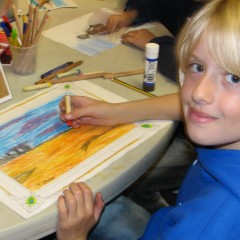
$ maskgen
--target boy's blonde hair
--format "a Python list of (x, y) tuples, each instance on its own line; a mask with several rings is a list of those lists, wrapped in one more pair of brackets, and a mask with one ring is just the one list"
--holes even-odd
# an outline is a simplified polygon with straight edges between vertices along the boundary
[(240, 77), (240, 0), (210, 0), (207, 4), (198, 11), (185, 25), (179, 35), (176, 49), (180, 70), (183, 74), (183, 78), (186, 72), (190, 57), (194, 48), (204, 33), (207, 37), (205, 39), (209, 51), (214, 60), (219, 66), (230, 73)]

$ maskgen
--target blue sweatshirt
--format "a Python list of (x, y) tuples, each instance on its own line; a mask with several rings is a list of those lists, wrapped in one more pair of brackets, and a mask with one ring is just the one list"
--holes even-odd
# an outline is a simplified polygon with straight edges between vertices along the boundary
[(163, 208), (156, 212), (151, 218), (145, 231), (144, 235), (141, 240), (228, 240), (240, 240), (240, 150), (226, 150), (208, 149), (198, 148), (198, 159), (192, 166), (187, 174), (180, 190), (176, 206), (172, 207)]

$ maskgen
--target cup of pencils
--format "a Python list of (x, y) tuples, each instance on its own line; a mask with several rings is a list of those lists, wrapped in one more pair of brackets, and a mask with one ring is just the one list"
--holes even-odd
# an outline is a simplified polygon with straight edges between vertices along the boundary
[(12, 55), (13, 62), (12, 65), (14, 72), (19, 75), (28, 75), (32, 74), (36, 71), (37, 63), (37, 48), (39, 39), (49, 19), (50, 12), (48, 11), (44, 14), (41, 21), (39, 15), (39, 6), (34, 7), (31, 3), (29, 6), (29, 11), (27, 15), (23, 15), (19, 18), (15, 4), (13, 4), (12, 9), (16, 24), (16, 29), (11, 26), (7, 26), (7, 22), (6, 25), (9, 29), (9, 33), (7, 33), (7, 29), (4, 30), (9, 40), (10, 48)]
[(37, 64), (37, 45), (33, 45), (28, 47), (20, 47), (13, 45), (10, 44), (10, 48), (13, 60), (12, 65), (14, 71), (17, 75), (21, 75), (24, 76), (33, 74), (36, 70)]

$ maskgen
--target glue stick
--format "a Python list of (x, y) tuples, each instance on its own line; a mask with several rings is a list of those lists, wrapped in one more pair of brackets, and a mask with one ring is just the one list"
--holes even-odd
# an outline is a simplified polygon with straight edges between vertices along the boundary
[(159, 49), (159, 45), (155, 43), (147, 43), (145, 46), (145, 72), (143, 86), (143, 90), (147, 92), (149, 92), (154, 91), (155, 87), (156, 74), (157, 70), (158, 60)]

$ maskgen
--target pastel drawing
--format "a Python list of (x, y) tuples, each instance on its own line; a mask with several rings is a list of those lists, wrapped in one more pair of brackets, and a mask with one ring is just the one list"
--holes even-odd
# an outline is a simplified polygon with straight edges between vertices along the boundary
[(58, 106), (61, 96), (51, 101), (31, 110), (5, 124), (0, 125), (0, 136), (1, 140), (0, 153), (0, 170), (33, 192), (39, 189), (57, 178), (80, 163), (84, 161), (108, 145), (135, 128), (135, 124), (130, 124), (114, 127), (88, 126), (89, 125), (82, 126), (78, 129), (71, 129), (59, 119)]

